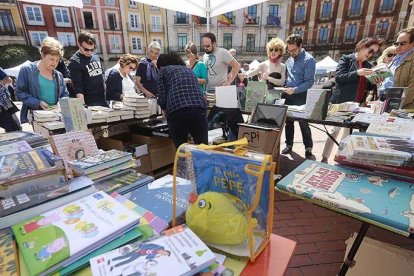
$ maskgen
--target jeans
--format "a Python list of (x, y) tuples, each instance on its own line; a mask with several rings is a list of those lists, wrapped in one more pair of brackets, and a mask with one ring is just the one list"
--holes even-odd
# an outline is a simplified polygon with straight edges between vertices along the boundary
[[(312, 149), (313, 145), (312, 136), (310, 128), (308, 123), (306, 122), (299, 122), (300, 128), (301, 129), (303, 142), (305, 146), (305, 149)], [(285, 129), (286, 145), (289, 146), (293, 147), (294, 135), (294, 121), (292, 120), (287, 119), (286, 122)]]
[(188, 142), (188, 134), (191, 134), (195, 144), (202, 144), (200, 143), (208, 144), (208, 135), (207, 116), (205, 108), (192, 107), (188, 107), (177, 110), (172, 113), (168, 115), (167, 120), (170, 135), (177, 149), (181, 144)]

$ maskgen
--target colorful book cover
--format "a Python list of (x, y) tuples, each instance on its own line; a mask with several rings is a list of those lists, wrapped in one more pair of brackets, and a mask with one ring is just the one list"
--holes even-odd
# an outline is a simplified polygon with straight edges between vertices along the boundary
[(249, 81), (248, 85), (246, 89), (246, 95), (245, 110), (248, 111), (252, 112), (256, 107), (258, 103), (262, 103), (264, 102), (265, 94), (267, 89), (266, 84), (266, 82), (256, 81)]
[(307, 160), (276, 184), (278, 188), (293, 193), (339, 210), (347, 214), (380, 226), (389, 230), (408, 236), (409, 232), (414, 233), (414, 185), (404, 182), (388, 178), (331, 165)]
[(25, 140), (31, 147), (35, 147), (47, 144), (47, 139), (35, 133), (23, 131), (12, 131), (14, 132), (2, 133), (0, 135), (0, 145), (7, 145), (18, 141), (22, 141)]
[(370, 69), (374, 71), (375, 72), (370, 75), (366, 76), (366, 77), (371, 83), (375, 83), (376, 78), (380, 78), (384, 79), (393, 75), (391, 71), (385, 63), (382, 63), (375, 66)]
[(12, 154), (22, 152), (26, 152), (34, 149), (24, 140), (23, 141), (19, 141), (6, 145), (4, 145), (0, 146), (0, 156)]
[(19, 272), (18, 255), (16, 245), (13, 239), (13, 234), (10, 228), (0, 230), (0, 275), (5, 276), (16, 276), (20, 275)]
[(116, 192), (122, 195), (142, 186), (147, 185), (151, 182), (154, 181), (154, 177), (143, 174), (136, 171), (132, 169), (129, 169), (122, 171), (100, 179), (95, 181), (94, 185), (97, 189), (105, 192), (109, 194)]
[(406, 119), (394, 117), (389, 117), (384, 120), (380, 121), (375, 121), (370, 124), (366, 131), (366, 133), (374, 135), (387, 136), (394, 137), (398, 136), (400, 138), (406, 138), (410, 139), (414, 138), (414, 124), (412, 119)]
[(93, 275), (193, 275), (214, 263), (215, 259), (215, 255), (190, 229), (185, 226), (178, 226), (164, 232), (164, 234), (149, 241), (141, 243), (130, 244), (91, 259), (90, 263)]
[[(124, 195), (124, 197), (135, 203), (137, 205), (153, 213), (157, 216), (161, 218), (171, 224), (172, 220), (172, 211), (173, 193), (172, 186), (169, 186), (160, 188), (150, 189), (149, 186), (144, 186), (139, 188)], [(184, 220), (183, 216), (189, 205), (189, 196), (192, 190), (193, 190), (192, 185), (177, 185), (177, 215), (178, 223), (182, 223)], [(166, 182), (171, 183), (169, 178), (165, 178)], [(156, 181), (160, 182), (163, 178), (161, 178)]]
[(47, 275), (83, 256), (100, 246), (112, 240), (117, 237), (126, 230), (136, 225), (139, 219), (139, 215), (125, 207), (124, 205), (103, 192), (98, 192), (91, 195), (37, 216), (13, 226), (12, 228), (21, 252), (25, 262), (30, 269), (30, 275)]

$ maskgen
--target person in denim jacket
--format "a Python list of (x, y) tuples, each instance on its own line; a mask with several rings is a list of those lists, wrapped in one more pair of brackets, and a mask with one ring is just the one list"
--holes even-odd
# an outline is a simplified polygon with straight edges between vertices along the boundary
[(59, 98), (68, 97), (68, 93), (64, 79), (62, 74), (56, 70), (56, 68), (62, 56), (63, 50), (62, 46), (59, 41), (51, 37), (47, 37), (43, 40), (40, 52), (41, 52), (41, 60), (29, 64), (22, 67), (20, 70), (16, 84), (17, 97), (21, 100), (23, 104), (20, 117), (21, 123), (29, 122), (28, 117), (27, 118), (29, 109), (34, 110), (41, 109), (45, 110), (52, 106), (57, 104)]

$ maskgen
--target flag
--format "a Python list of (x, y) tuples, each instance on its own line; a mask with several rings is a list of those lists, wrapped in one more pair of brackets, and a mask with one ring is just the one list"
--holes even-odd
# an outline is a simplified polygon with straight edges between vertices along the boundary
[(199, 16), (192, 15), (192, 21), (197, 24), (201, 24), (201, 21)]
[(269, 15), (268, 18), (268, 24), (271, 25), (279, 26), (281, 25), (280, 18), (273, 15)]
[(244, 20), (245, 18), (245, 23), (250, 24), (254, 24), (255, 22), (255, 21), (251, 16), (244, 12), (243, 14)]
[(217, 18), (217, 23), (225, 26), (230, 26), (231, 24), (231, 23), (230, 19), (226, 17), (226, 16), (222, 14), (223, 15), (219, 15)]

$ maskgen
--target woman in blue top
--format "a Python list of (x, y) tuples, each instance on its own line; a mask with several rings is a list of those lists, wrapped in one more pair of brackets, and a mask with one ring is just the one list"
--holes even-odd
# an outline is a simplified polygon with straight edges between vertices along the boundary
[(47, 109), (51, 106), (56, 105), (59, 99), (63, 97), (68, 97), (68, 93), (63, 76), (56, 68), (63, 54), (63, 48), (59, 41), (50, 37), (46, 37), (43, 41), (41, 47), (41, 60), (24, 66), (20, 70), (16, 84), (17, 97), (23, 102), (21, 113), (21, 123), (29, 122), (27, 117), (29, 109)]
[(193, 71), (197, 78), (200, 89), (204, 92), (206, 91), (206, 87), (208, 78), (208, 73), (207, 68), (204, 62), (198, 60), (197, 48), (194, 43), (190, 42), (185, 47), (185, 52), (188, 59), (187, 67), (189, 67)]

